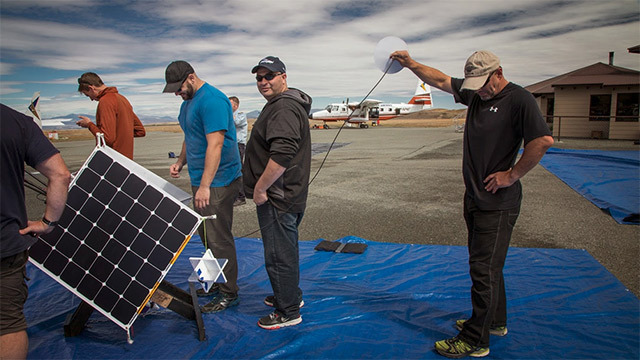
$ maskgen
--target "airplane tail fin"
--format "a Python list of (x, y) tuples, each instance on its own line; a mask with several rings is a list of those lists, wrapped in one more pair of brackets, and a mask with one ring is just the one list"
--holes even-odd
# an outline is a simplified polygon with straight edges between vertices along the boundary
[(40, 101), (40, 92), (35, 92), (33, 95), (32, 99), (28, 108), (34, 116), (33, 119), (40, 128), (42, 128), (42, 118), (41, 118), (39, 105)]
[(415, 93), (413, 97), (409, 102), (409, 104), (416, 105), (422, 105), (422, 109), (429, 109), (433, 107), (433, 105), (430, 86), (423, 82), (419, 82), (416, 89)]

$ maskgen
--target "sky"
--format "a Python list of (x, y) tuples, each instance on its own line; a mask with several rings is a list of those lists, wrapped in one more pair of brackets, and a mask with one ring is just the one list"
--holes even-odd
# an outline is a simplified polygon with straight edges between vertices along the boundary
[[(97, 72), (108, 86), (114, 86), (129, 99), (142, 121), (147, 116), (176, 118), (182, 100), (173, 94), (163, 94), (165, 68), (173, 60), (186, 60), (193, 66), (198, 76), (230, 96), (239, 96), (241, 111), (261, 110), (266, 102), (258, 92), (251, 68), (267, 55), (278, 56), (287, 66), (288, 86), (303, 90), (313, 98), (312, 108), (321, 109), (330, 103), (362, 100), (384, 74), (374, 63), (374, 52), (379, 41), (388, 36), (395, 36), (405, 41), (412, 58), (454, 77), (463, 77), (464, 62), (475, 50), (486, 49), (498, 54), (507, 80), (525, 86), (598, 62), (608, 63), (609, 51), (614, 51), (614, 65), (640, 70), (640, 55), (628, 53), (627, 48), (640, 44), (640, 6), (638, 0), (585, 0), (577, 1), (539, 0), (483, 1), (459, 0), (275, 0), (268, 2), (249, 0), (208, 1), (167, 0), (145, 1), (109, 0), (0, 0), (0, 101), (24, 113), (34, 91), (41, 91), (40, 109), (45, 119), (75, 113), (95, 114), (96, 104), (77, 91), (77, 78), (86, 71)], [(413, 96), (418, 80), (409, 69), (386, 75), (369, 97), (387, 102), (406, 102)], [(434, 108), (461, 108), (449, 94), (433, 89)]]

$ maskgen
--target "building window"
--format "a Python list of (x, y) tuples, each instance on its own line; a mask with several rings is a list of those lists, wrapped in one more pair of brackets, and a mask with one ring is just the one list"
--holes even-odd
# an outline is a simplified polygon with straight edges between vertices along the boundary
[(589, 118), (590, 121), (609, 121), (611, 114), (611, 94), (606, 94), (604, 95), (591, 95), (590, 99)]
[(638, 122), (639, 118), (639, 113), (640, 93), (620, 93), (617, 95), (616, 116), (616, 121)]
[(549, 123), (553, 123), (554, 107), (554, 97), (551, 97), (547, 99), (546, 118), (546, 122)]

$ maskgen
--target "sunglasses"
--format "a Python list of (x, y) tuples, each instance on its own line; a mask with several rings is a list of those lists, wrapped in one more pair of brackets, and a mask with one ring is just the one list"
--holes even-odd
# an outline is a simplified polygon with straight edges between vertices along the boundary
[(263, 78), (269, 81), (273, 80), (276, 76), (282, 75), (282, 73), (276, 73), (270, 72), (272, 73), (268, 73), (263, 76), (259, 75), (256, 75), (256, 81), (258, 82), (262, 81)]

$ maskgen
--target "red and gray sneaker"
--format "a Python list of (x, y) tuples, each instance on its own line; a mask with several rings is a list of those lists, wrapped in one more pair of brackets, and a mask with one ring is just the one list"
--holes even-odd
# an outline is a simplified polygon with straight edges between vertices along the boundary
[(286, 317), (282, 315), (277, 312), (274, 312), (258, 320), (258, 324), (261, 328), (269, 330), (273, 330), (288, 326), (292, 326), (302, 323), (302, 318), (300, 314), (296, 317)]
[[(264, 304), (271, 307), (274, 307), (275, 301), (275, 296), (273, 295), (268, 295), (264, 300)], [(301, 300), (299, 306), (301, 309), (304, 305), (304, 300)]]

